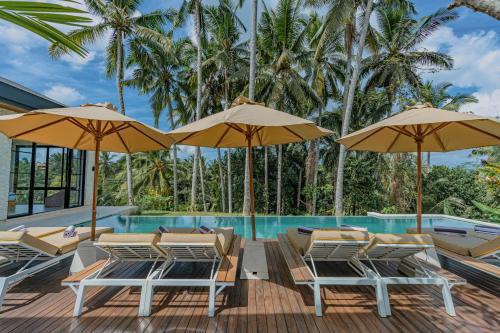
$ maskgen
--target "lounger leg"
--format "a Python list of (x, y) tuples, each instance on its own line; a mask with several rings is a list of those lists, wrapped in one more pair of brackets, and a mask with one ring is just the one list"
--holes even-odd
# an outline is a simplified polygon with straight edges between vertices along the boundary
[(78, 317), (81, 314), (83, 307), (85, 295), (85, 291), (86, 287), (82, 284), (81, 283), (78, 289), (73, 315), (74, 317)]
[(319, 317), (323, 315), (322, 312), (321, 294), (321, 290), (319, 282), (315, 282), (314, 285), (313, 290), (314, 288), (314, 294), (315, 308), (316, 316), (320, 316)]
[(456, 316), (456, 314), (455, 310), (451, 293), (451, 289), (450, 285), (446, 282), (442, 285), (442, 290), (443, 298), (447, 314), (451, 316)]
[(376, 291), (377, 304), (379, 316), (384, 317), (391, 315), (390, 305), (389, 301), (389, 297), (386, 284), (379, 280), (378, 280), (375, 287)]
[(208, 315), (209, 317), (213, 317), (215, 313), (215, 305), (216, 289), (215, 280), (214, 282), (210, 284), (209, 291), (209, 302)]
[(0, 278), (0, 308), (2, 307), (5, 296), (8, 288), (8, 284), (6, 279), (4, 278)]
[(153, 287), (150, 283), (146, 283), (146, 284), (142, 286), (141, 292), (141, 296), (139, 310), (139, 316), (145, 317), (149, 316), (151, 312), (152, 300), (153, 291)]

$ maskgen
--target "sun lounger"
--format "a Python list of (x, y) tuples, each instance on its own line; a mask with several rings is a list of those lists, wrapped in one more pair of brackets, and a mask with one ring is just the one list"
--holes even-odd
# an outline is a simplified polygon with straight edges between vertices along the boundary
[[(0, 266), (3, 267), (21, 262), (25, 263), (16, 272), (7, 276), (0, 277), (0, 307), (3, 303), (3, 300), (9, 286), (26, 278), (49, 268), (59, 263), (60, 261), (73, 255), (78, 243), (83, 240), (88, 239), (91, 235), (86, 236), (87, 228), (76, 228), (77, 236), (70, 238), (63, 238), (64, 227), (32, 227), (17, 231), (4, 231), (0, 232), (0, 257), (4, 259)], [(113, 228), (98, 228), (98, 233), (111, 232)]]
[[(384, 285), (396, 284), (419, 285), (436, 285), (441, 286), (446, 312), (451, 316), (456, 316), (451, 293), (451, 289), (454, 285), (465, 284), (465, 280), (457, 277), (450, 278), (450, 274), (445, 275), (440, 273), (440, 269), (432, 266), (420, 259), (414, 256), (421, 252), (434, 249), (434, 245), (431, 237), (425, 234), (374, 234), (369, 245), (361, 251), (360, 258), (365, 259), (369, 262), (369, 266), (375, 271)], [(375, 261), (394, 261), (400, 263), (400, 270), (406, 275), (392, 276), (386, 276), (378, 270)], [(386, 312), (389, 316), (391, 312), (390, 307), (389, 296), (386, 295)], [(387, 293), (387, 287), (383, 290)]]
[[(367, 285), (375, 287), (379, 315), (385, 318), (386, 301), (385, 297), (387, 293), (383, 290), (385, 286), (381, 282), (375, 272), (359, 262), (358, 255), (359, 251), (370, 243), (369, 232), (361, 231), (321, 230), (314, 230), (311, 235), (299, 233), (297, 229), (289, 228), (286, 234), (277, 235), (280, 246), (295, 283), (309, 286), (313, 289), (316, 315), (322, 317), (321, 287), (329, 285)], [(347, 263), (352, 269), (354, 273), (351, 277), (333, 273), (327, 276), (320, 276), (317, 266), (326, 261), (334, 261)]]
[[(107, 260), (102, 260), (78, 273), (63, 280), (62, 285), (71, 287), (77, 296), (75, 302), (73, 316), (79, 316), (82, 312), (86, 290), (88, 287), (121, 286), (136, 286), (141, 288), (141, 298), (139, 308), (140, 313), (144, 302), (147, 280), (161, 273), (157, 268), (157, 262), (168, 262), (171, 260), (168, 254), (158, 247), (159, 235), (151, 233), (149, 234), (134, 234), (130, 233), (118, 234), (111, 233), (101, 235), (95, 245), (109, 254)], [(145, 278), (136, 278), (115, 276), (109, 277), (110, 274), (118, 268), (120, 264), (126, 262), (149, 262), (150, 266), (149, 272)]]
[[(213, 233), (201, 234), (194, 230), (189, 233), (179, 233), (178, 230), (171, 230), (171, 232), (162, 234), (157, 246), (172, 257), (172, 261), (163, 263), (159, 274), (151, 278), (148, 282), (147, 292), (145, 296), (145, 305), (142, 309), (141, 317), (150, 315), (154, 288), (160, 286), (178, 286), (209, 287), (209, 297), (208, 314), (210, 317), (214, 316), (215, 310), (215, 298), (226, 286), (234, 286), (235, 282), (241, 239), (242, 238), (233, 234), (233, 228), (215, 228)], [(189, 276), (186, 278), (174, 278), (169, 276), (176, 264), (184, 262), (190, 262), (194, 263), (205, 262), (210, 265), (210, 272), (207, 277), (199, 278)]]

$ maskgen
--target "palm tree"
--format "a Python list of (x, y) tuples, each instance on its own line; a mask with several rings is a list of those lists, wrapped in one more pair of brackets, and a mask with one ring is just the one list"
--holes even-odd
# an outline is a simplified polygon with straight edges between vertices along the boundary
[[(173, 97), (174, 91), (179, 88), (178, 78), (177, 74), (183, 64), (185, 50), (188, 46), (189, 40), (182, 38), (174, 42), (170, 42), (171, 47), (167, 47), (163, 44), (148, 40), (135, 39), (130, 44), (130, 53), (127, 61), (127, 65), (136, 67), (133, 72), (132, 79), (126, 81), (125, 84), (138, 88), (139, 92), (143, 94), (150, 94), (150, 102), (153, 112), (155, 128), (159, 126), (159, 118), (163, 110), (168, 109), (168, 119), (171, 130), (177, 126), (174, 120)], [(177, 161), (177, 147), (174, 143), (172, 147), (173, 155), (173, 202), (174, 210), (178, 210), (178, 184)]]
[[(237, 72), (242, 71), (245, 67), (246, 63), (244, 59), (246, 52), (244, 43), (239, 42), (241, 31), (246, 29), (236, 14), (237, 6), (233, 5), (232, 0), (221, 0), (218, 6), (209, 7), (206, 12), (207, 31), (210, 33), (210, 47), (213, 52), (209, 55), (203, 66), (212, 67), (223, 86), (223, 106), (225, 110), (229, 108), (231, 98), (231, 84)], [(217, 152), (220, 176), (220, 187), (222, 203), (222, 208), (225, 212), (225, 190), (222, 161), (220, 150), (218, 147)], [(230, 149), (227, 150), (228, 192), (228, 202), (229, 212), (232, 212), (231, 169)]]
[[(166, 21), (167, 13), (163, 11), (158, 10), (145, 14), (138, 15), (138, 9), (142, 1), (132, 0), (112, 0), (108, 1), (96, 0), (84, 0), (83, 2), (91, 14), (100, 18), (101, 21), (93, 25), (81, 27), (71, 31), (68, 35), (74, 42), (80, 45), (85, 45), (93, 43), (97, 40), (105, 36), (107, 32), (111, 32), (111, 38), (107, 47), (106, 66), (106, 73), (109, 78), (115, 73), (121, 114), (125, 114), (125, 108), (123, 94), (124, 64), (124, 54), (126, 41), (134, 38), (138, 38), (155, 41), (161, 43), (167, 43), (163, 34), (159, 32)], [(127, 176), (127, 200), (129, 205), (133, 205), (132, 171), (131, 168), (131, 159), (130, 154), (126, 154)], [(57, 57), (69, 50), (60, 44), (52, 44), (49, 50), (52, 56)]]
[(370, 89), (378, 87), (383, 87), (387, 93), (388, 101), (392, 104), (396, 95), (400, 89), (408, 85), (416, 91), (422, 84), (419, 72), (423, 69), (433, 71), (452, 68), (453, 64), (452, 58), (446, 54), (419, 49), (421, 43), (444, 24), (458, 17), (455, 13), (446, 9), (442, 9), (430, 15), (419, 20), (414, 19), (412, 13), (402, 6), (379, 5), (375, 11), (379, 30), (373, 29), (373, 34), (370, 35), (370, 47), (373, 54), (366, 59), (365, 71), (369, 73), (369, 77), (364, 89)]
[[(435, 84), (431, 81), (428, 81), (416, 89), (412, 91), (412, 95), (407, 105), (412, 105), (424, 103), (428, 103), (437, 108), (452, 111), (458, 111), (464, 105), (472, 103), (477, 103), (478, 99), (473, 95), (462, 93), (453, 94), (448, 90), (452, 87), (452, 83), (446, 82)], [(431, 153), (427, 152), (427, 165), (430, 166)]]
[[(58, 44), (67, 49), (83, 57), (87, 55), (86, 49), (50, 24), (57, 24), (69, 26), (78, 26), (92, 22), (90, 18), (83, 15), (88, 12), (73, 7), (60, 4), (39, 2), (35, 1), (3, 1), (0, 5), (0, 20), (6, 21), (30, 31), (45, 39), (51, 43)], [(65, 2), (74, 2), (66, 0)]]
[[(321, 102), (315, 92), (301, 75), (301, 69), (300, 65), (307, 58), (308, 52), (305, 46), (305, 41), (309, 23), (305, 19), (302, 14), (303, 2), (299, 0), (281, 0), (275, 10), (264, 9), (259, 27), (259, 31), (261, 35), (259, 49), (263, 66), (258, 72), (257, 81), (257, 89), (259, 98), (265, 101), (276, 109), (304, 116), (305, 105), (319, 106)], [(282, 154), (283, 156), (282, 145), (278, 145), (277, 149), (278, 160), (276, 210), (277, 215), (282, 214)]]
[[(355, 91), (357, 86), (365, 43), (373, 5), (373, 0), (367, 0), (366, 6), (364, 12), (363, 21), (357, 47), (357, 51), (352, 71), (346, 77), (346, 86), (348, 86), (347, 94), (345, 95), (344, 112), (342, 126), (341, 137), (348, 133)], [(338, 217), (343, 214), (343, 185), (344, 175), (345, 157), (346, 153), (345, 148), (342, 144), (339, 150), (339, 159), (337, 167), (337, 172), (335, 196), (335, 213)], [(348, 67), (350, 67), (350, 59), (348, 59)]]
[(138, 192), (142, 189), (151, 189), (158, 195), (166, 195), (169, 190), (169, 176), (167, 173), (167, 160), (169, 156), (168, 152), (163, 150), (164, 151), (158, 151), (134, 154), (133, 167), (135, 172), (134, 177), (134, 189)]
[[(317, 118), (318, 125), (321, 125), (322, 111), (326, 108), (328, 101), (332, 98), (337, 100), (341, 94), (339, 88), (340, 80), (344, 74), (345, 63), (342, 45), (342, 33), (329, 29), (324, 31), (320, 34), (322, 28), (323, 22), (316, 14), (309, 15), (310, 27), (307, 36), (310, 51), (310, 61), (306, 61), (305, 70), (307, 79), (321, 101), (317, 109), (312, 110)], [(312, 195), (308, 196), (306, 206), (309, 214), (315, 215), (316, 211), (317, 188), (317, 167), (319, 159), (319, 146), (320, 140), (314, 140), (309, 144), (305, 170), (306, 186), (312, 190)]]
[[(196, 107), (195, 120), (201, 119), (202, 95), (202, 85), (203, 81), (202, 72), (202, 28), (204, 31), (203, 21), (203, 17), (201, 0), (184, 0), (176, 16), (174, 23), (174, 28), (184, 23), (188, 14), (192, 14), (194, 16), (195, 24), (195, 42), (197, 50), (196, 65)], [(200, 148), (196, 146), (193, 162), (191, 192), (191, 209), (193, 212), (196, 208), (196, 192), (198, 179), (197, 176), (197, 170), (200, 159)], [(204, 203), (205, 208), (205, 199), (203, 199)]]

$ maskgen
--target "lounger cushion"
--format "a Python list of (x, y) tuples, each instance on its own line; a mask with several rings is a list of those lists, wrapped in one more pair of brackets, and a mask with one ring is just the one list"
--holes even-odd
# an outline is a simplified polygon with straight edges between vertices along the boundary
[(224, 255), (228, 253), (230, 247), (233, 239), (234, 233), (234, 228), (230, 227), (226, 227), (222, 228), (214, 228), (215, 233), (217, 236), (220, 244), (222, 248), (222, 252)]
[(58, 252), (58, 247), (54, 245), (35, 237), (31, 235), (25, 231), (2, 231), (0, 234), (0, 243), (6, 243), (22, 245), (26, 245), (30, 247), (34, 248), (51, 255), (56, 255)]
[[(73, 237), (65, 238), (63, 236), (63, 232), (58, 233), (49, 235), (41, 238), (40, 239), (58, 248), (60, 254), (67, 253), (76, 249), (81, 241), (85, 240), (90, 239), (91, 227), (78, 227), (74, 230), (76, 230), (77, 236)], [(104, 233), (109, 233), (113, 232), (113, 227), (97, 227), (96, 230), (96, 237)]]
[(309, 242), (311, 236), (303, 233), (299, 233), (297, 228), (287, 228), (286, 230), (286, 234), (288, 239), (294, 248), (303, 256), (305, 252), (305, 248)]
[(53, 234), (57, 233), (62, 232), (67, 228), (63, 227), (29, 227), (26, 232), (32, 236), (39, 238)]
[(169, 229), (169, 233), (185, 233), (190, 234), (188, 233), (193, 233), (197, 232), (197, 229), (193, 228), (189, 228), (188, 227), (184, 228), (167, 228)]
[(134, 244), (151, 245), (155, 245), (160, 239), (159, 235), (152, 233), (105, 233), (100, 236), (98, 241), (96, 245), (104, 247), (107, 246), (111, 246), (119, 244)]
[(365, 231), (358, 231), (336, 230), (314, 230), (304, 248), (304, 252), (307, 252), (313, 242), (318, 241), (370, 241), (370, 234)]
[(497, 236), (495, 239), (489, 240), (485, 242), (484, 243), (470, 249), (470, 252), (473, 257), (481, 257), (486, 255), (495, 253), (496, 251), (500, 251), (500, 236)]
[(433, 234), (432, 236), (436, 246), (455, 253), (466, 256), (470, 256), (470, 249), (478, 246), (488, 241), (480, 238), (467, 236), (460, 236), (437, 234)]
[[(474, 237), (476, 233), (472, 230), (468, 230), (467, 236), (456, 235), (452, 235), (434, 232), (432, 229), (422, 229), (423, 233), (429, 231), (435, 245), (440, 248), (453, 252), (460, 255), (467, 256), (471, 256), (471, 249), (479, 247), (480, 252), (481, 250), (480, 246), (488, 242), (485, 238)], [(406, 231), (411, 232), (416, 232), (416, 228), (411, 228)]]
[(374, 234), (372, 239), (372, 243), (383, 244), (417, 244), (430, 245), (434, 245), (432, 238), (429, 234)]
[(472, 231), (468, 231), (468, 235), (469, 235), (473, 237), (480, 238), (486, 240), (493, 240), (499, 237), (498, 235), (491, 234), (478, 232), (471, 230)]
[(171, 243), (194, 244), (205, 244), (208, 246), (215, 246), (220, 255), (224, 255), (223, 249), (216, 234), (192, 234), (170, 233), (163, 233), (161, 237), (159, 244), (162, 247), (168, 247)]

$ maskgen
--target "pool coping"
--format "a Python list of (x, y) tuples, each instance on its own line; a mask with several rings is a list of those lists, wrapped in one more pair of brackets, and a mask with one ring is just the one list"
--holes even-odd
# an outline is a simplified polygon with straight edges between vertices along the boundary
[[(496, 227), (500, 227), (500, 224), (496, 223), (477, 220), (449, 215), (443, 214), (422, 214), (422, 218), (443, 218), (452, 219), (464, 222), (481, 225)], [(367, 216), (371, 216), (377, 218), (416, 218), (416, 214), (386, 214), (375, 212), (367, 212)]]

